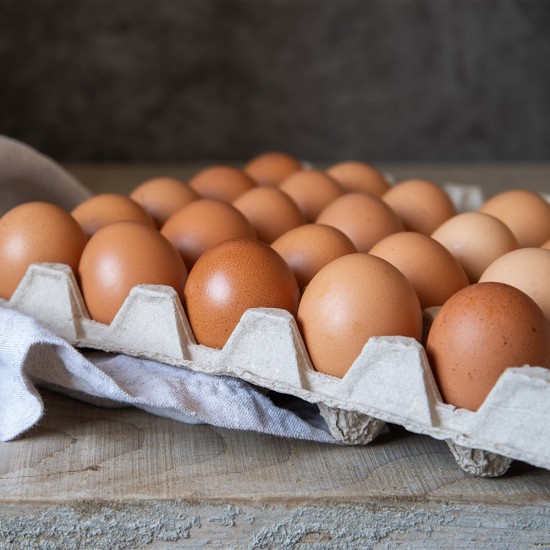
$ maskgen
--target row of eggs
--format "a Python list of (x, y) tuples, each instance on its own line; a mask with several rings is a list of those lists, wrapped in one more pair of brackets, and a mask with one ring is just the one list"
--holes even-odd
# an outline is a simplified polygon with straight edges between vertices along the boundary
[(78, 205), (71, 214), (49, 203), (25, 203), (0, 218), (0, 296), (8, 300), (31, 263), (47, 261), (69, 264), (75, 272), (92, 319), (109, 324), (135, 284), (165, 284), (177, 289), (198, 343), (221, 349), (245, 310), (251, 307), (278, 307), (294, 314), (315, 369), (336, 376), (344, 376), (370, 336), (401, 335), (423, 341), (422, 311), (433, 306), (442, 306), (424, 343), (445, 402), (476, 410), (504, 368), (526, 364), (550, 366), (550, 294), (546, 288), (550, 265), (550, 206), (540, 195), (526, 190), (509, 191), (491, 198), (479, 211), (457, 214), (450, 199), (439, 185), (423, 180), (411, 180), (391, 186), (380, 172), (361, 162), (342, 162), (325, 171), (305, 168), (292, 155), (268, 152), (250, 161), (242, 170), (229, 166), (211, 166), (196, 174), (187, 185), (171, 178), (155, 178), (136, 187), (129, 197), (115, 194), (99, 194)]

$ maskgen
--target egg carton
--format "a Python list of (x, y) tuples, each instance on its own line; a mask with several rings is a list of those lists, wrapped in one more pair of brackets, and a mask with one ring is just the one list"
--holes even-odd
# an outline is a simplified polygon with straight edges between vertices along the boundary
[[(142, 285), (134, 287), (111, 324), (105, 325), (91, 319), (72, 271), (68, 266), (60, 264), (33, 264), (10, 300), (2, 304), (35, 318), (56, 334), (76, 346), (144, 357), (213, 375), (227, 375), (245, 380), (260, 387), (295, 396), (318, 405), (332, 435), (341, 442), (349, 444), (368, 444), (383, 430), (386, 422), (400, 425), (412, 432), (424, 434), (447, 442), (457, 462), (464, 471), (481, 476), (499, 476), (506, 472), (514, 458), (550, 470), (550, 370), (530, 365), (507, 369), (477, 412), (460, 409), (443, 402), (432, 374), (423, 346), (413, 339), (405, 337), (371, 337), (343, 379), (314, 371), (294, 318), (285, 310), (262, 308), (247, 310), (222, 350), (197, 344), (178, 296), (172, 288), (158, 285)], [(425, 312), (426, 327), (436, 312), (432, 309)]]

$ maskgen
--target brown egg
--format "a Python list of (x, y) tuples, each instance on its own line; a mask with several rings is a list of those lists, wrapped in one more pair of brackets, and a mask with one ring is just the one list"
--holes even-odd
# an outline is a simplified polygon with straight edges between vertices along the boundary
[(348, 193), (335, 200), (324, 209), (316, 220), (317, 223), (329, 225), (338, 229), (348, 236), (359, 252), (368, 252), (376, 242), (389, 235), (403, 230), (403, 225), (398, 217), (383, 201), (376, 197), (365, 193)]
[(292, 271), (286, 263), (271, 247), (255, 239), (234, 239), (222, 243), (210, 249), (201, 256), (191, 271), (185, 289), (185, 302), (190, 323), (198, 343), (214, 348), (222, 348), (247, 309), (261, 307), (285, 309), (295, 316), (299, 298), (299, 289)]
[(384, 259), (393, 265), (406, 276), (418, 295), (422, 309), (435, 306), (440, 306), (455, 293), (468, 285), (469, 281), (462, 267), (450, 252), (443, 245), (426, 235), (414, 232), (399, 232), (386, 237), (375, 244), (369, 253)]
[(500, 257), (490, 264), (480, 277), (480, 282), (486, 282), (490, 281), (504, 283), (515, 287), (524, 292), (536, 302), (550, 322), (550, 293), (549, 289), (550, 279), (550, 250), (542, 248), (521, 248), (508, 253)]
[(87, 241), (87, 237), (79, 225), (70, 214), (58, 206), (44, 202), (28, 202), (15, 207), (4, 214), (0, 219), (0, 297), (6, 299), (10, 298), (31, 264), (41, 262), (61, 263), (69, 265), (76, 274), (82, 251)]
[(355, 161), (343, 161), (327, 169), (327, 173), (338, 182), (339, 182), (342, 188), (349, 192), (365, 192), (380, 197), (389, 189), (390, 185), (382, 173), (366, 163)]
[(161, 227), (171, 215), (181, 208), (198, 199), (200, 197), (194, 190), (184, 183), (176, 179), (169, 177), (158, 177), (146, 181), (137, 186), (129, 195), (132, 199), (142, 206), (146, 211), (155, 221), (158, 227)]
[(296, 172), (287, 178), (280, 184), (279, 189), (286, 193), (295, 203), (301, 211), (306, 221), (313, 222), (324, 208), (334, 200), (345, 193), (338, 183), (326, 174), (320, 171), (311, 169)]
[(509, 228), (503, 222), (491, 215), (479, 212), (465, 212), (451, 218), (439, 226), (432, 234), (432, 238), (439, 242), (448, 249), (463, 267), (471, 283), (477, 282), (486, 268), (499, 257), (518, 248), (517, 240)]
[(370, 337), (400, 335), (414, 338), (420, 341), (422, 334), (422, 313), (417, 295), (405, 276), (385, 260), (366, 254), (359, 253), (343, 256), (333, 261), (320, 270), (306, 287), (299, 306), (297, 320), (315, 370), (343, 378)]
[(277, 186), (285, 179), (293, 173), (302, 169), (302, 164), (298, 159), (286, 153), (273, 151), (263, 153), (253, 158), (244, 166), (243, 170), (254, 180), (261, 186)]
[(457, 214), (456, 210), (451, 200), (444, 190), (436, 184), (427, 180), (415, 179), (402, 182), (389, 189), (381, 199), (392, 208), (401, 219), (406, 230), (419, 232), (430, 235), (445, 221)]
[(230, 204), (218, 200), (202, 199), (193, 202), (178, 211), (170, 217), (160, 231), (181, 254), (189, 270), (201, 255), (208, 249), (225, 240), (236, 238), (255, 238), (255, 231), (242, 213)]
[(198, 173), (190, 180), (189, 185), (199, 195), (203, 198), (210, 199), (221, 200), (227, 202), (231, 202), (244, 193), (256, 187), (256, 182), (241, 170), (231, 166), (212, 166), (204, 169)]
[(427, 338), (426, 351), (439, 388), (444, 401), (457, 407), (475, 411), (480, 407), (504, 370), (509, 367), (520, 367), (527, 364), (549, 368), (550, 364), (550, 326), (543, 313), (533, 300), (519, 290), (506, 284), (485, 282), (472, 285), (458, 292), (442, 306), (432, 325)]
[(291, 198), (279, 189), (274, 187), (259, 187), (244, 194), (233, 202), (233, 206), (243, 213), (255, 230), (258, 238), (266, 243), (270, 243), (289, 230), (306, 223), (304, 218), (298, 207)]
[(167, 285), (173, 287), (183, 302), (183, 291), (187, 275), (187, 269), (181, 257), (169, 242), (156, 230), (136, 222), (117, 222), (104, 227), (96, 232), (90, 239), (83, 252), (79, 268), (83, 296), (89, 312), (93, 319), (105, 324), (110, 324), (134, 286), (141, 284)]
[(478, 211), (492, 215), (499, 219), (509, 227), (516, 238), (520, 247), (538, 247), (550, 238), (550, 206), (540, 194), (524, 189), (516, 189), (503, 192), (489, 199)]
[(76, 206), (71, 213), (73, 217), (80, 225), (88, 236), (92, 236), (99, 229), (109, 224), (121, 221), (133, 221), (141, 223), (152, 228), (156, 227), (154, 220), (147, 213), (142, 206), (130, 198), (124, 195), (113, 193), (104, 193), (93, 196)]
[(318, 271), (333, 260), (344, 255), (358, 252), (356, 248), (348, 237), (334, 227), (318, 224), (307, 224), (293, 229), (284, 234), (271, 244), (272, 248), (280, 254), (290, 266), (295, 275), (300, 288), (304, 289)]

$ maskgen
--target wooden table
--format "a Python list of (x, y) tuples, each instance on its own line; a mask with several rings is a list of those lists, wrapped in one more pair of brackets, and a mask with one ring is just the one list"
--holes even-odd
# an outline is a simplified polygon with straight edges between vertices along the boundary
[[(40, 424), (17, 441), (0, 444), (0, 548), (286, 548), (550, 548), (550, 472), (515, 462), (507, 475), (498, 479), (478, 479), (461, 472), (444, 443), (394, 427), (367, 447), (348, 447), (283, 439), (260, 434), (184, 424), (154, 416), (132, 408), (102, 409), (44, 390), (46, 413)], [(489, 192), (516, 185), (550, 191), (550, 166), (393, 166), (382, 167), (400, 179), (417, 175), (438, 180), (485, 184)], [(68, 167), (92, 189), (126, 191), (149, 176), (165, 174), (185, 178), (198, 166), (72, 166)]]

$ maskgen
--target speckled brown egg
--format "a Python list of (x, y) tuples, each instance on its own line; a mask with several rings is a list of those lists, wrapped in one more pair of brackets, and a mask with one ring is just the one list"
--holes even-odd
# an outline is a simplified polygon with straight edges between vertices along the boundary
[(370, 165), (363, 162), (355, 161), (345, 161), (336, 164), (327, 169), (327, 173), (333, 178), (340, 183), (341, 187), (348, 192), (365, 192), (380, 197), (389, 189), (390, 184), (382, 173)]
[(82, 254), (79, 269), (83, 296), (91, 317), (97, 321), (107, 324), (111, 322), (134, 286), (144, 284), (166, 285), (174, 288), (183, 302), (183, 291), (187, 275), (187, 270), (183, 260), (168, 240), (156, 230), (136, 222), (118, 222), (106, 226), (99, 230), (91, 237)]
[(290, 197), (278, 188), (266, 186), (256, 188), (244, 194), (233, 202), (233, 206), (243, 213), (255, 230), (258, 238), (267, 243), (271, 243), (280, 236), (290, 230), (307, 222), (298, 207)]
[(371, 336), (406, 336), (420, 341), (422, 334), (422, 312), (418, 298), (412, 286), (402, 273), (385, 260), (368, 254), (357, 253), (341, 257), (329, 263), (315, 275), (303, 293), (298, 312), (297, 320), (314, 368), (319, 371), (338, 377), (344, 376), (360, 353)]
[(137, 186), (129, 195), (132, 199), (142, 206), (146, 211), (155, 221), (158, 227), (161, 227), (171, 215), (181, 208), (194, 201), (199, 199), (199, 195), (190, 187), (184, 183), (176, 179), (169, 177), (158, 177), (146, 181)]
[(277, 186), (293, 173), (302, 169), (302, 163), (292, 155), (283, 152), (275, 151), (271, 151), (260, 154), (253, 158), (244, 166), (243, 170), (260, 186)]
[(74, 218), (80, 225), (88, 236), (92, 236), (97, 230), (110, 224), (121, 221), (133, 221), (141, 223), (152, 228), (156, 227), (154, 220), (145, 210), (145, 209), (132, 199), (124, 195), (115, 193), (104, 193), (93, 196), (76, 206), (71, 213)]
[(344, 255), (358, 252), (356, 248), (348, 237), (336, 228), (320, 224), (307, 224), (288, 231), (271, 244), (272, 248), (280, 254), (293, 270), (300, 288), (304, 289), (318, 271), (333, 260)]
[(9, 299), (19, 284), (31, 264), (41, 262), (61, 263), (69, 265), (76, 275), (81, 255), (88, 239), (81, 227), (70, 214), (58, 206), (45, 202), (28, 202), (15, 207), (4, 214), (0, 219), (0, 298)]
[(207, 167), (196, 174), (189, 182), (189, 186), (202, 198), (220, 200), (227, 202), (231, 202), (244, 193), (256, 187), (256, 182), (243, 171), (232, 166), (222, 166)]
[(368, 252), (376, 242), (393, 233), (403, 231), (403, 225), (397, 215), (380, 198), (364, 193), (348, 193), (336, 199), (323, 210), (317, 219), (316, 223), (329, 225), (338, 229), (348, 236), (359, 252)]
[(342, 195), (344, 191), (336, 181), (326, 174), (318, 170), (310, 169), (296, 172), (287, 178), (280, 184), (279, 189), (286, 193), (296, 204), (301, 211), (306, 221), (311, 222), (315, 221), (318, 216), (324, 208), (334, 200)]
[(210, 249), (201, 256), (190, 272), (185, 289), (185, 303), (190, 323), (198, 343), (214, 348), (222, 348), (247, 309), (263, 307), (284, 309), (295, 315), (297, 310), (299, 295), (297, 282), (289, 266), (271, 247), (255, 239), (233, 239), (222, 243)]
[(225, 240), (236, 238), (255, 238), (255, 231), (242, 213), (231, 205), (223, 201), (207, 199), (199, 199), (179, 210), (169, 218), (160, 231), (181, 254), (189, 270), (201, 255), (208, 249)]
[(392, 208), (401, 219), (406, 230), (418, 232), (430, 235), (445, 221), (457, 214), (456, 210), (449, 196), (439, 185), (430, 181), (419, 179), (414, 179), (401, 182), (390, 189), (382, 196), (382, 200)]
[(458, 292), (443, 305), (430, 328), (426, 344), (428, 358), (443, 399), (446, 403), (474, 411), (480, 407), (504, 370), (509, 367), (520, 367), (526, 365), (550, 367), (550, 326), (542, 311), (531, 298), (521, 291), (509, 285), (491, 282), (473, 284)]

